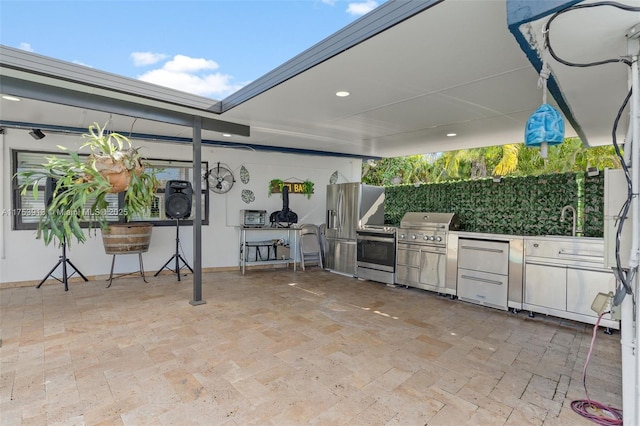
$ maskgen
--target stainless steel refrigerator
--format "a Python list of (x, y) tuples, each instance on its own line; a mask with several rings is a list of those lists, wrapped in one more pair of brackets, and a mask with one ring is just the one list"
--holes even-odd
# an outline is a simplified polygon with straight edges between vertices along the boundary
[(358, 227), (366, 225), (384, 225), (384, 188), (357, 183), (350, 183), (327, 185), (326, 245), (326, 268), (333, 272), (356, 276), (357, 237), (356, 232)]

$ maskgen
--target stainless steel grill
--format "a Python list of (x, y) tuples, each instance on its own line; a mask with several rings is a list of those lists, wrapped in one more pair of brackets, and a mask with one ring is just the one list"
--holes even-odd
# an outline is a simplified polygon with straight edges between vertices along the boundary
[(454, 213), (409, 212), (404, 215), (397, 233), (397, 250), (396, 283), (417, 288), (455, 295), (455, 289), (449, 291), (446, 287), (447, 239), (450, 230), (458, 230), (460, 226), (459, 217)]
[(404, 242), (423, 245), (441, 246), (446, 247), (446, 238), (449, 230), (458, 230), (460, 226), (458, 214), (452, 213), (407, 212), (403, 217), (398, 232), (398, 242)]

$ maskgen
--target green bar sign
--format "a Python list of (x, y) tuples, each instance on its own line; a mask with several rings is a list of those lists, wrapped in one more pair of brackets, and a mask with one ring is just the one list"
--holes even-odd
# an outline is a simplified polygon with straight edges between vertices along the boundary
[(309, 197), (314, 193), (314, 186), (313, 182), (309, 181), (299, 182), (284, 182), (276, 180), (271, 182), (271, 188), (270, 186), (271, 193), (280, 193), (282, 192), (281, 188), (286, 185), (288, 188), (290, 194), (303, 194)]

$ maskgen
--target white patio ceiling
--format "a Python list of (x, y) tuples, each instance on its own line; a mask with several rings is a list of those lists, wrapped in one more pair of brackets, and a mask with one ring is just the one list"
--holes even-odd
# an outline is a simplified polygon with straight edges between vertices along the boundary
[[(537, 86), (537, 72), (507, 27), (507, 0), (445, 0), (441, 1), (389, 2), (285, 64), (220, 103), (71, 64), (54, 61), (65, 75), (90, 76), (92, 91), (103, 83), (107, 89), (119, 85), (115, 98), (128, 99), (121, 91), (135, 88), (143, 98), (154, 98), (203, 111), (204, 115), (251, 127), (250, 136), (223, 137), (220, 131), (203, 130), (203, 142), (248, 145), (258, 148), (365, 157), (387, 157), (522, 142), (526, 120), (542, 102), (542, 92)], [(626, 90), (626, 68), (613, 65), (607, 70), (562, 69), (553, 65), (560, 87), (573, 115), (570, 120), (590, 146), (609, 143), (612, 120)], [(1, 122), (64, 128), (85, 128), (94, 121), (104, 123), (111, 116), (113, 129), (125, 133), (156, 135), (169, 138), (191, 138), (192, 131), (189, 127), (83, 108), (27, 99), (22, 102), (9, 104), (2, 100)], [(564, 19), (554, 39), (558, 51), (570, 51), (579, 62), (586, 51), (598, 58), (624, 53), (624, 27), (638, 15), (600, 8)], [(384, 18), (406, 4), (414, 4), (415, 13), (393, 26), (352, 45), (345, 41), (377, 26), (384, 30)], [(336, 47), (339, 52), (315, 64), (311, 63), (319, 54)], [(582, 32), (590, 32), (607, 43), (584, 40)], [(335, 96), (337, 90), (348, 90), (352, 95), (343, 99)], [(47, 62), (45, 58), (19, 51), (23, 55)], [(577, 132), (568, 124), (567, 137)], [(3, 75), (9, 70), (0, 68)]]

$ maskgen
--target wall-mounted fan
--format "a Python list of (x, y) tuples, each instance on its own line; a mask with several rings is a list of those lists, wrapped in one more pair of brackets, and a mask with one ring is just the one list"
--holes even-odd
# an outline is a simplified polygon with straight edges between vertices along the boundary
[(234, 175), (231, 171), (226, 165), (222, 165), (219, 161), (216, 166), (208, 170), (205, 176), (207, 180), (209, 185), (209, 189), (214, 192), (219, 194), (223, 194), (227, 192), (232, 188), (235, 181)]

